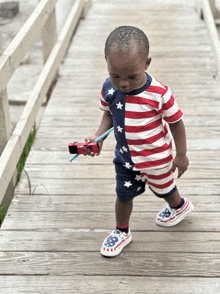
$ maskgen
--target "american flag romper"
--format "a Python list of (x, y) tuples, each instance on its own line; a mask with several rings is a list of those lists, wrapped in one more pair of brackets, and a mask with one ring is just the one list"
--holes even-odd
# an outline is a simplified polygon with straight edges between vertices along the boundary
[(172, 159), (172, 138), (168, 131), (167, 123), (174, 123), (181, 119), (183, 115), (182, 111), (178, 107), (169, 87), (164, 85), (148, 74), (148, 78), (147, 82), (142, 88), (133, 91), (129, 93), (125, 93), (115, 88), (112, 84), (110, 78), (106, 79), (101, 92), (100, 107), (102, 111), (109, 111), (112, 115), (115, 136), (117, 143), (115, 151), (115, 159), (117, 186), (116, 191), (119, 197), (124, 198), (128, 198), (136, 196), (143, 193), (146, 181), (152, 191), (159, 197), (168, 197), (176, 186), (173, 175), (171, 171)]

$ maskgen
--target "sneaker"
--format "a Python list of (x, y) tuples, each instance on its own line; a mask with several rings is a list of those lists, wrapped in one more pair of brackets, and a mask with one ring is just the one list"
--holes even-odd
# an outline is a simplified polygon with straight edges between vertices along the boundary
[(124, 232), (119, 231), (121, 230), (114, 230), (104, 241), (102, 245), (100, 253), (105, 256), (110, 257), (116, 256), (116, 255), (120, 254), (120, 253), (124, 247), (130, 243), (132, 239), (132, 236), (129, 229), (129, 231), (127, 234)]
[(181, 208), (177, 209), (172, 208), (168, 205), (162, 210), (158, 213), (156, 219), (156, 223), (161, 226), (171, 227), (176, 225), (184, 219), (188, 214), (194, 210), (194, 207), (192, 203), (186, 199), (184, 204)]

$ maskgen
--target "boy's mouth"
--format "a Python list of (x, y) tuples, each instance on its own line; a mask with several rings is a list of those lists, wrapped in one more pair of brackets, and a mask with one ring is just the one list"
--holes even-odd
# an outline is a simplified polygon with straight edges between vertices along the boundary
[(129, 88), (124, 88), (120, 89), (120, 90), (125, 93), (130, 92), (131, 92), (131, 89)]

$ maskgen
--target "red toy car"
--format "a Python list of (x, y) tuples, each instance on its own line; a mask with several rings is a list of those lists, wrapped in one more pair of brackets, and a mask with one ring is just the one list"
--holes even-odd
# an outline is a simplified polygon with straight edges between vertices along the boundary
[(80, 143), (74, 142), (76, 143), (70, 143), (69, 146), (69, 150), (70, 154), (84, 154), (86, 155), (92, 153), (90, 152), (97, 153), (99, 152), (99, 147), (98, 143)]

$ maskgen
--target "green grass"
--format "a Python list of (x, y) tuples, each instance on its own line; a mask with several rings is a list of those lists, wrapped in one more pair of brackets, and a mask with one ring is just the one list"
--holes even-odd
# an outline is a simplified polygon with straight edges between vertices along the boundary
[(26, 161), (28, 155), (34, 140), (36, 135), (36, 131), (37, 131), (35, 126), (34, 125), (33, 130), (30, 134), (24, 148), (17, 165), (17, 176), (16, 185), (19, 180)]
[(7, 210), (9, 206), (9, 204), (4, 204), (6, 205), (2, 205), (0, 208), (0, 227), (2, 223), (7, 212)]
[[(20, 176), (24, 167), (25, 163), (26, 160), (32, 145), (36, 135), (36, 128), (34, 125), (33, 129), (30, 134), (24, 148), (17, 165), (17, 175), (16, 184), (17, 184), (20, 178)], [(5, 215), (6, 215), (9, 204), (5, 204), (5, 205), (0, 206), (0, 226), (2, 225)], [(31, 189), (30, 185), (30, 181), (28, 176), (27, 174), (29, 184), (29, 190)], [(26, 172), (24, 173), (28, 174)]]

